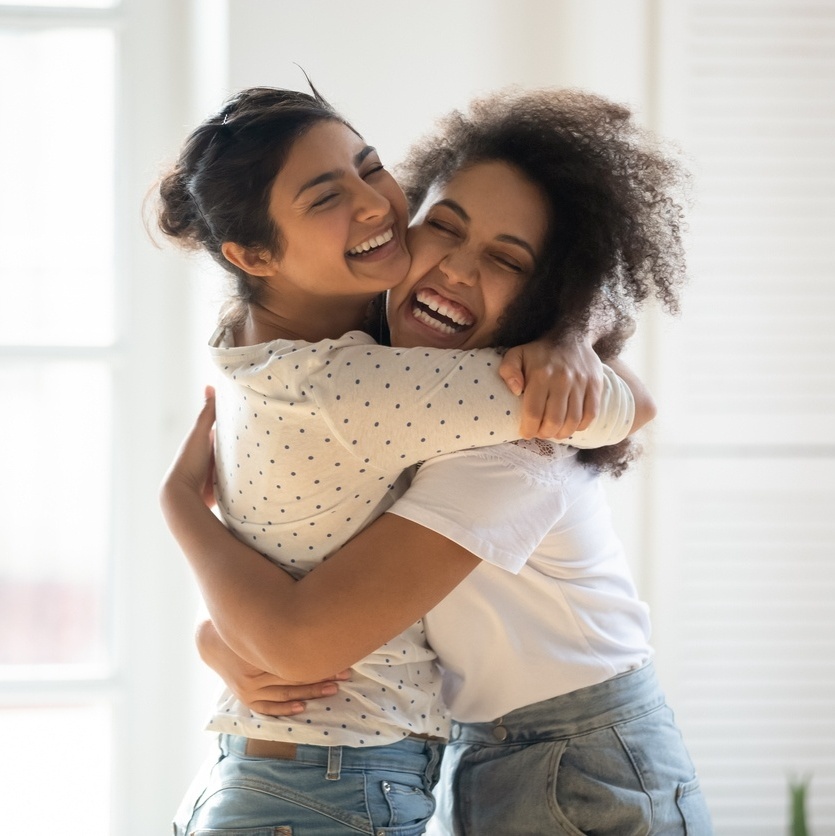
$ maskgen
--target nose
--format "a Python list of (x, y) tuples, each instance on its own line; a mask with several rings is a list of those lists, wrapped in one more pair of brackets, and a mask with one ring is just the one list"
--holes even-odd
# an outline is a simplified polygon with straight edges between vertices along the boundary
[(444, 256), (439, 265), (441, 271), (450, 283), (472, 285), (476, 283), (478, 276), (477, 261), (474, 255), (462, 247), (458, 247)]
[(359, 179), (355, 201), (355, 215), (358, 220), (365, 221), (374, 220), (384, 216), (390, 211), (391, 204), (387, 197), (365, 181)]

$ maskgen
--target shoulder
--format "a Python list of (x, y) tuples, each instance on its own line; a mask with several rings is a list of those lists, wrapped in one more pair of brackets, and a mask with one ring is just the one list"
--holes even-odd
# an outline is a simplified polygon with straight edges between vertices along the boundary
[(492, 446), (475, 449), (462, 454), (487, 462), (491, 461), (500, 466), (518, 479), (522, 479), (533, 487), (558, 488), (562, 486), (577, 466), (577, 450), (549, 440), (537, 439), (523, 439)]
[[(361, 351), (365, 348), (380, 348), (371, 336), (359, 331), (352, 331), (338, 338), (311, 342), (299, 340), (278, 339), (252, 345), (236, 346), (231, 332), (228, 328), (220, 327), (213, 334), (209, 341), (209, 351), (218, 366), (225, 368), (245, 368), (258, 369), (270, 364), (291, 360), (296, 364), (323, 364), (327, 358), (345, 350)], [(299, 371), (302, 365), (295, 365), (294, 370)]]

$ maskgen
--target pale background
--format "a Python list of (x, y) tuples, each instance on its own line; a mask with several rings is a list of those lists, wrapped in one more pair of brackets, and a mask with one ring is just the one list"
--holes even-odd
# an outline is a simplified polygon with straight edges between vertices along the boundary
[[(153, 178), (191, 128), (232, 91), (246, 85), (304, 86), (298, 65), (392, 163), (434, 117), (480, 93), (506, 85), (583, 87), (630, 104), (644, 123), (679, 143), (691, 159), (696, 185), (689, 246), (693, 276), (679, 321), (647, 318), (631, 354), (662, 408), (641, 467), (610, 492), (643, 595), (652, 605), (658, 668), (700, 772), (719, 835), (759, 836), (786, 832), (789, 780), (809, 775), (812, 834), (835, 834), (835, 475), (835, 380), (831, 368), (835, 338), (835, 2), (831, 0), (479, 0), (345, 3), (340, 0), (127, 0), (121, 6), (98, 0), (91, 10), (0, 5), (0, 277), (4, 300), (0, 307), (0, 446), (8, 474), (0, 498), (0, 734), (0, 831), (90, 835), (168, 832), (168, 820), (207, 747), (200, 729), (215, 684), (199, 667), (189, 636), (197, 606), (190, 580), (158, 517), (155, 488), (194, 410), (208, 371), (202, 351), (220, 291), (201, 263), (149, 244), (138, 209)], [(66, 657), (16, 655), (29, 633), (60, 638)], [(66, 576), (83, 593), (60, 619), (53, 586)], [(81, 45), (61, 46), (61, 28), (81, 27), (90, 37)], [(86, 613), (96, 640), (72, 656)], [(96, 70), (96, 61), (116, 69), (109, 77)]]

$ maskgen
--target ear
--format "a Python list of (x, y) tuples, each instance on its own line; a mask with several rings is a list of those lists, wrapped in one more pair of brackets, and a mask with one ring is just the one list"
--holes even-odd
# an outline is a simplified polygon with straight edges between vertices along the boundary
[(259, 276), (271, 275), (274, 271), (274, 259), (267, 249), (256, 249), (245, 247), (234, 242), (224, 242), (221, 247), (221, 252), (227, 261), (250, 275)]

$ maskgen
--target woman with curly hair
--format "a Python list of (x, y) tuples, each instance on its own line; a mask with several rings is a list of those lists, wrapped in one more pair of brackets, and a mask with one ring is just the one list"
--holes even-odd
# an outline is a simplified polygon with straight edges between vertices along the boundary
[[(622, 471), (631, 452), (621, 446), (600, 454), (545, 442), (518, 442), (432, 458), (423, 464), (408, 491), (380, 518), (297, 583), (224, 530), (201, 502), (208, 461), (211, 402), (200, 416), (168, 478), (164, 493), (167, 517), (200, 580), (218, 630), (208, 621), (200, 631), (201, 651), (239, 697), (263, 718), (290, 714), (287, 696), (316, 693), (286, 691), (281, 679), (313, 681), (351, 663), (405, 629), (425, 613), (426, 632), (444, 670), (443, 694), (456, 721), (445, 761), (440, 825), (461, 833), (709, 832), (709, 823), (692, 765), (653, 676), (647, 610), (637, 597), (622, 550), (613, 532), (598, 477), (600, 470)], [(677, 284), (683, 275), (679, 206), (672, 197), (680, 172), (635, 126), (626, 110), (592, 95), (546, 92), (494, 96), (451, 116), (409, 156), (402, 178), (414, 212), (409, 241), (413, 261), (406, 281), (388, 293), (387, 313), (393, 345), (472, 348), (594, 328), (603, 352), (614, 357), (621, 346), (625, 320), (651, 293), (674, 309)], [(268, 742), (256, 752), (227, 750), (226, 759), (262, 757), (268, 771), (282, 761), (304, 761), (307, 747)], [(202, 805), (231, 786), (228, 775), (203, 794)]]

